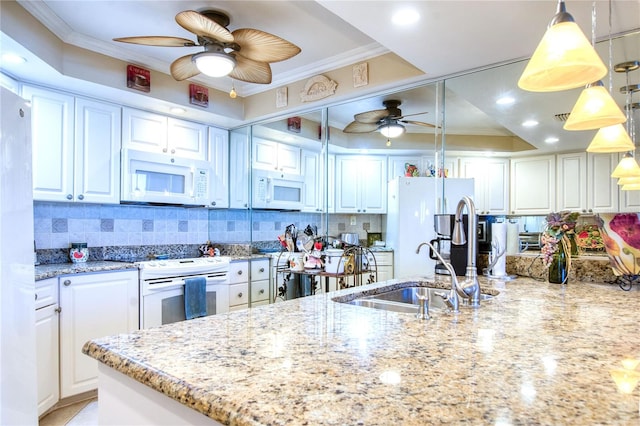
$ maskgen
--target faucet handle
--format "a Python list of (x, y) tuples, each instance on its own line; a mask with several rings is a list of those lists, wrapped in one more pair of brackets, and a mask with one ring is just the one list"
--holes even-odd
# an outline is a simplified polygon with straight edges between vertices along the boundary
[(416, 294), (416, 296), (419, 301), (419, 310), (417, 314), (416, 315), (417, 318), (422, 320), (426, 320), (430, 319), (429, 312), (429, 308), (428, 306), (429, 302), (429, 298), (428, 293), (427, 293), (423, 295), (421, 294)]

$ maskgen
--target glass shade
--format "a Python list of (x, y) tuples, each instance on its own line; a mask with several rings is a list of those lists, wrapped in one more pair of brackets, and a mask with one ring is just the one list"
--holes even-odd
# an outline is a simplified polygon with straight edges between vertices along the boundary
[(387, 124), (380, 127), (379, 130), (382, 135), (389, 138), (393, 138), (397, 137), (401, 135), (405, 132), (405, 127), (397, 123), (393, 123), (391, 124)]
[(617, 184), (619, 185), (636, 184), (636, 183), (640, 184), (640, 176), (636, 176), (638, 177), (627, 177), (619, 178)]
[(631, 183), (623, 185), (622, 185), (620, 189), (623, 190), (627, 191), (630, 190), (640, 190), (640, 183)]
[(199, 71), (204, 74), (211, 77), (222, 77), (228, 75), (235, 67), (236, 63), (235, 58), (223, 52), (202, 52), (193, 56), (193, 59)]
[(604, 127), (599, 129), (591, 143), (587, 148), (587, 152), (601, 153), (627, 152), (636, 150), (633, 142), (622, 124), (614, 124), (616, 125)]
[[(566, 12), (570, 20), (554, 24), (550, 25), (527, 65), (517, 84), (521, 89), (536, 92), (546, 92), (566, 90), (583, 86), (595, 81), (599, 80), (607, 74), (607, 68), (587, 38), (570, 16)], [(561, 6), (564, 10), (564, 2), (561, 2)]]
[(604, 87), (601, 80), (586, 87), (581, 93), (568, 118), (563, 127), (566, 130), (586, 130), (597, 129), (618, 124), (624, 123), (626, 118), (622, 111), (615, 102), (610, 94)]
[(633, 156), (631, 154), (627, 153), (621, 160), (612, 173), (611, 177), (617, 178), (630, 177), (640, 176), (640, 167)]

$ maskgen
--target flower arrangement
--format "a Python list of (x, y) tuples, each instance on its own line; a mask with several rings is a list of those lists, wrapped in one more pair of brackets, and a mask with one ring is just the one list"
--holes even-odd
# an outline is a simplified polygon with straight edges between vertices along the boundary
[(579, 212), (562, 211), (550, 213), (546, 218), (547, 225), (541, 236), (541, 250), (543, 257), (543, 263), (547, 268), (552, 264), (554, 254), (559, 251), (558, 244), (562, 243), (566, 253), (570, 244), (568, 235), (574, 233)]

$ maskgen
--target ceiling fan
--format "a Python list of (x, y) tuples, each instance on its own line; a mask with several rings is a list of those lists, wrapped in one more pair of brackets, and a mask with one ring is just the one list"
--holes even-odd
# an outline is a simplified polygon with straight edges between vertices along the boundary
[(378, 131), (386, 137), (390, 138), (397, 137), (405, 132), (405, 126), (401, 123), (421, 126), (435, 128), (436, 126), (432, 124), (418, 121), (408, 120), (404, 120), (405, 117), (422, 114), (426, 114), (426, 112), (411, 114), (402, 116), (402, 112), (399, 108), (401, 101), (397, 100), (385, 100), (383, 103), (385, 109), (364, 112), (354, 115), (354, 121), (348, 124), (342, 131), (346, 133), (368, 133)]
[(173, 47), (187, 47), (202, 46), (204, 51), (183, 56), (174, 61), (170, 67), (171, 74), (175, 80), (181, 81), (202, 73), (214, 77), (230, 76), (231, 78), (251, 83), (268, 84), (273, 80), (270, 63), (286, 60), (300, 53), (301, 48), (279, 37), (260, 30), (248, 28), (235, 30), (231, 32), (226, 28), (230, 21), (229, 16), (222, 12), (213, 10), (196, 11), (188, 10), (177, 14), (175, 18), (178, 24), (197, 36), (197, 43), (185, 38), (166, 36), (141, 36), (114, 38), (114, 41), (152, 46)]

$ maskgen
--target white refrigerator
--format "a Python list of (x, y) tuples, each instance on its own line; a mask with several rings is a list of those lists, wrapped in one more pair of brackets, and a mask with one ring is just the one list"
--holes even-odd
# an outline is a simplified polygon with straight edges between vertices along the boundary
[[(439, 179), (427, 177), (398, 177), (388, 182), (388, 207), (385, 234), (386, 246), (394, 250), (394, 277), (399, 278), (409, 276), (425, 276), (434, 277), (436, 261), (429, 258), (429, 247), (425, 246), (416, 254), (416, 249), (423, 242), (428, 242), (435, 238), (434, 219), (434, 214), (454, 214), (458, 203), (464, 195), (474, 198), (474, 180), (453, 178)], [(466, 207), (462, 214), (467, 214)]]
[(37, 425), (36, 344), (34, 285), (32, 170), (30, 110), (25, 100), (4, 88), (0, 88), (0, 116), (1, 120), (0, 135), (0, 346), (0, 425)]

